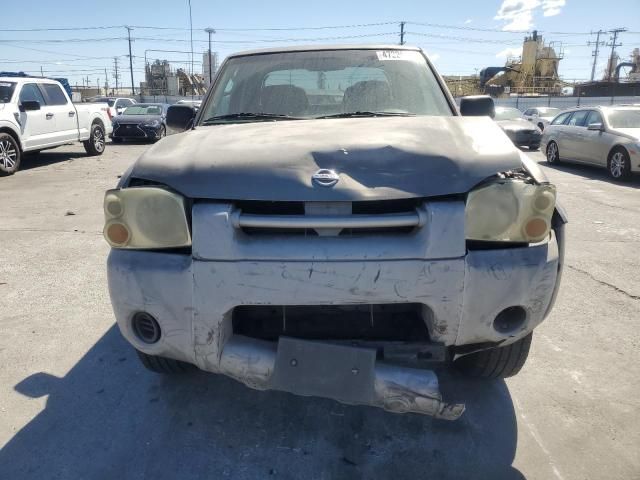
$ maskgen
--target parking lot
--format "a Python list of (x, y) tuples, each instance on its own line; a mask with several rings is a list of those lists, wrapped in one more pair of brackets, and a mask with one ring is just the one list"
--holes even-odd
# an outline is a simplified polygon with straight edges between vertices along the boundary
[(0, 479), (44, 478), (105, 479), (124, 478), (272, 478), (311, 479), (362, 478), (629, 479), (640, 475), (640, 362), (638, 324), (640, 305), (640, 176), (625, 184), (612, 183), (604, 170), (565, 164), (550, 169), (539, 152), (530, 153), (558, 187), (559, 198), (569, 213), (567, 256), (562, 288), (554, 312), (535, 333), (530, 359), (519, 375), (506, 381), (472, 382), (451, 373), (443, 378), (445, 398), (467, 403), (467, 412), (455, 423), (411, 414), (399, 415), (372, 408), (347, 406), (328, 400), (297, 397), (285, 393), (253, 391), (228, 378), (201, 373), (165, 378), (146, 371), (115, 327), (106, 285), (105, 259), (109, 249), (102, 237), (102, 194), (147, 146), (142, 144), (109, 144), (101, 157), (86, 157), (81, 146), (65, 147), (25, 159), (21, 171), (0, 181), (0, 445)]

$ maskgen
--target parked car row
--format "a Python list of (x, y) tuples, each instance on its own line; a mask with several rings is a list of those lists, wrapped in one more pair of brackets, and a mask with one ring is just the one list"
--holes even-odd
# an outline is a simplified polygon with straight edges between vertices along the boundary
[(562, 161), (566, 161), (606, 167), (610, 176), (617, 180), (628, 180), (633, 173), (640, 171), (640, 105), (619, 105), (617, 106), (601, 106), (575, 107), (565, 110), (549, 107), (528, 108), (524, 113), (514, 107), (495, 107), (493, 117), (495, 121), (516, 146), (535, 150), (541, 148), (549, 163), (556, 164)]
[(617, 180), (628, 180), (634, 172), (640, 172), (640, 106), (610, 106), (608, 107), (578, 107), (561, 113), (553, 119), (542, 135), (541, 146), (549, 163), (556, 164), (562, 161), (568, 161), (606, 167), (610, 176)]

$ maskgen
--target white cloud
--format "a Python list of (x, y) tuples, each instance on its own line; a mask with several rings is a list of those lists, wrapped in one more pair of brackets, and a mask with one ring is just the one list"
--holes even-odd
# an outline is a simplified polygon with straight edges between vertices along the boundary
[(554, 16), (560, 14), (562, 9), (566, 4), (566, 0), (543, 0), (542, 4), (543, 14), (546, 17)]
[(497, 53), (496, 56), (498, 58), (504, 58), (512, 56), (521, 56), (522, 50), (519, 46), (515, 48), (507, 48)]
[(494, 19), (508, 22), (502, 29), (506, 31), (529, 30), (533, 25), (533, 11), (541, 5), (541, 0), (504, 0), (499, 9)]
[(566, 0), (503, 0), (503, 1), (494, 19), (501, 20), (506, 22), (502, 29), (506, 31), (524, 31), (531, 30), (534, 25), (533, 21), (534, 15), (541, 10), (545, 17), (559, 15), (566, 4)]
[(441, 57), (440, 54), (435, 53), (431, 54), (427, 53), (428, 58), (433, 62), (437, 62), (440, 58)]
[(470, 24), (474, 21), (471, 19), (466, 19), (464, 22), (464, 24), (468, 25), (469, 24)]

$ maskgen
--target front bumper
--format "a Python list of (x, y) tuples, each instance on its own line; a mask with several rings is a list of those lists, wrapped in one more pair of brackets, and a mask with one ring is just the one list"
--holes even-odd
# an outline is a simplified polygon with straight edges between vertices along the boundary
[(530, 133), (526, 131), (517, 131), (507, 130), (505, 132), (516, 146), (521, 147), (533, 147), (537, 148), (540, 146), (541, 138), (541, 133), (537, 132)]
[(110, 136), (111, 138), (132, 139), (158, 139), (162, 128), (162, 124), (157, 127), (145, 126), (141, 124), (118, 124), (118, 126), (114, 128)]
[[(281, 350), (279, 343), (251, 339), (233, 332), (232, 315), (236, 307), (250, 305), (330, 305), (422, 304), (427, 313), (424, 317), (430, 340), (448, 347), (483, 345), (505, 345), (526, 336), (543, 320), (549, 310), (558, 285), (561, 264), (562, 236), (552, 232), (547, 242), (523, 248), (466, 251), (464, 240), (464, 205), (460, 202), (444, 202), (429, 206), (429, 223), (412, 236), (378, 238), (375, 242), (338, 237), (293, 238), (284, 243), (282, 239), (253, 239), (234, 233), (225, 207), (215, 204), (195, 204), (193, 211), (193, 251), (191, 255), (140, 251), (112, 250), (108, 260), (109, 289), (116, 318), (123, 335), (138, 350), (195, 364), (203, 370), (226, 374), (253, 388), (277, 388), (298, 393), (324, 396), (349, 403), (365, 403), (398, 412), (411, 411), (454, 419), (462, 413), (462, 406), (442, 404), (435, 374), (428, 370), (419, 370), (376, 362), (370, 370), (372, 391), (357, 398), (341, 398), (340, 389), (329, 386), (323, 391), (305, 392), (275, 384), (277, 356)], [(159, 342), (151, 345), (141, 342), (134, 333), (131, 322), (134, 314), (143, 310), (156, 318), (163, 332)], [(494, 320), (501, 311), (510, 306), (521, 306), (526, 312), (526, 320), (517, 330), (503, 333), (494, 328)], [(324, 362), (321, 353), (314, 357), (317, 363)]]

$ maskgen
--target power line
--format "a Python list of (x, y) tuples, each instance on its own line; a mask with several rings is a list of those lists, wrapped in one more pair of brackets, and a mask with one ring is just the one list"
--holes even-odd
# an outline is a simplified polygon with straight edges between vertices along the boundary
[(468, 37), (454, 36), (444, 35), (432, 33), (425, 33), (409, 31), (405, 34), (415, 35), (425, 37), (430, 37), (451, 40), (451, 41), (462, 42), (485, 43), (507, 45), (514, 44), (521, 44), (521, 42), (506, 42), (503, 40), (488, 39)]
[(102, 26), (80, 27), (52, 27), (38, 28), (16, 29), (9, 29), (3, 28), (3, 32), (30, 32), (53, 31), (75, 31), (92, 30), (96, 30), (115, 29), (122, 28), (122, 25), (118, 25), (116, 26)]

